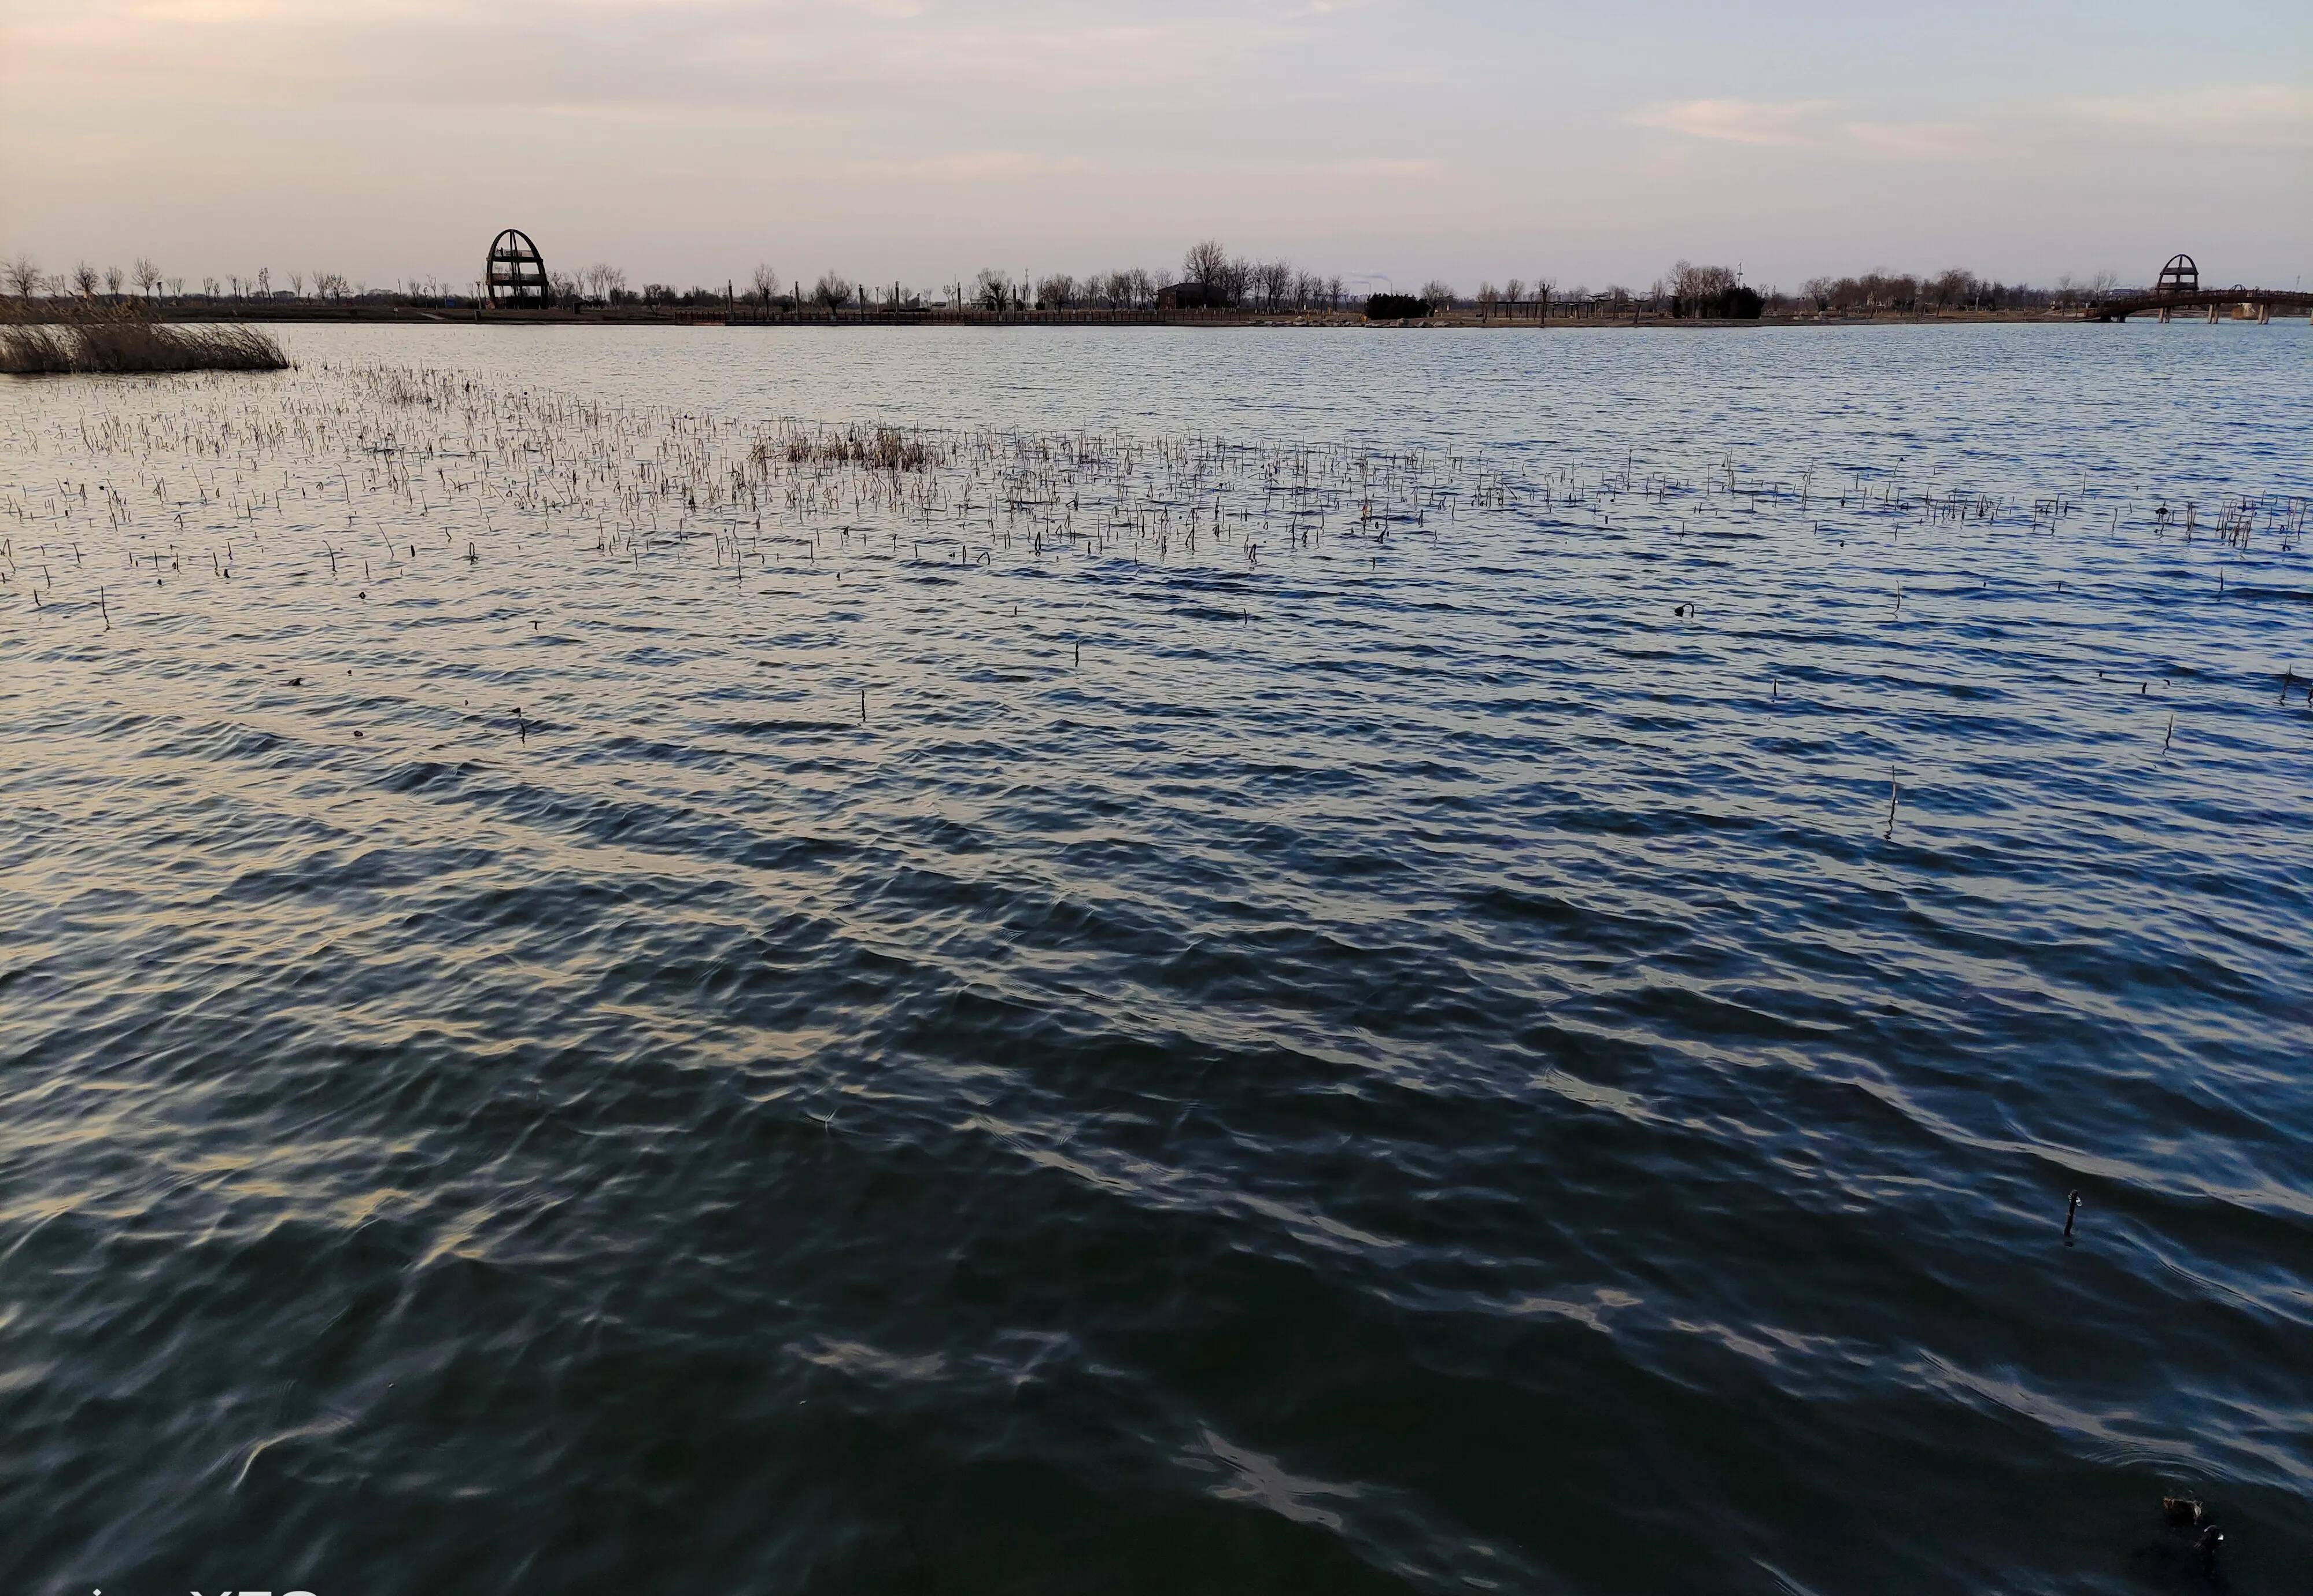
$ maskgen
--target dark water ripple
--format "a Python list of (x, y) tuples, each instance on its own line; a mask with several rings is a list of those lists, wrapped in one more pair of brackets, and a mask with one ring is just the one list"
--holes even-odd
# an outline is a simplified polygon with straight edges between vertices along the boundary
[(2106, 509), (2159, 494), (2306, 493), (2312, 401), (2302, 329), (1950, 329), (1738, 339), (889, 338), (306, 332), (308, 359), (429, 359), (625, 403), (1322, 437), (1387, 431), (1530, 465), (1869, 469), (2089, 506), (2051, 532), (1851, 517), (1846, 543), (1789, 504), (1705, 517), (1678, 538), (1642, 507), (1469, 516), (1439, 542), (1226, 566), (1055, 558), (729, 593), (688, 569), (611, 591), (593, 561), (539, 556), (357, 586), (314, 565), (323, 512), (294, 511), (237, 573), (123, 603), (112, 631), (25, 596), (56, 482), (134, 472), (72, 445), (81, 414), (242, 401), (92, 381), (0, 388), (0, 486), (17, 573), (0, 593), (0, 1579), (37, 1591), (341, 1590), (2045, 1592), (2161, 1588), (2141, 1548), (2164, 1488), (2204, 1495), (2229, 1530), (2232, 1590), (2301, 1590), (2313, 1490), (2313, 855), (2306, 838), (2309, 669), (2305, 551), (2102, 533)]

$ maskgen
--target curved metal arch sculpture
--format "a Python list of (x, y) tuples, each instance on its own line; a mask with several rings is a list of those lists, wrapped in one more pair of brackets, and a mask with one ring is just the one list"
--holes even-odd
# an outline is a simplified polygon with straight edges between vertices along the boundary
[(2196, 263), (2190, 255), (2180, 253), (2170, 259), (2161, 270), (2156, 282), (2156, 293), (2196, 293), (2199, 288), (2199, 275)]
[(485, 289), (488, 304), (494, 308), (542, 309), (551, 307), (555, 298), (540, 252), (525, 233), (510, 227), (498, 234), (492, 243), (486, 261)]

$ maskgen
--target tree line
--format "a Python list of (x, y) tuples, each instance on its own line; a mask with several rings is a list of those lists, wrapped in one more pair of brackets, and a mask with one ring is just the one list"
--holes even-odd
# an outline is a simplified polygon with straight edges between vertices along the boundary
[[(1760, 315), (2036, 310), (2091, 304), (2118, 287), (2115, 273), (2060, 277), (2052, 288), (2007, 283), (1957, 267), (1925, 275), (1882, 270), (1807, 278), (1795, 294), (1746, 285), (1738, 269), (1681, 260), (1648, 286), (1561, 287), (1547, 276), (1483, 282), (1467, 297), (1445, 280), (1432, 279), (1413, 292), (1347, 286), (1341, 274), (1310, 271), (1286, 260), (1240, 256), (1208, 238), (1185, 251), (1177, 275), (1132, 267), (1085, 275), (1012, 273), (993, 267), (932, 288), (855, 281), (830, 269), (812, 283), (783, 278), (768, 262), (719, 287), (647, 283), (634, 288), (625, 269), (607, 262), (549, 275), (550, 287), (564, 305), (658, 305), (701, 309), (748, 306), (768, 314), (945, 308), (1008, 314), (1025, 311), (1207, 309), (1274, 313), (1357, 312), (1376, 294), (1430, 313), (1461, 310), (1506, 317), (1623, 313), (1640, 309), (1674, 316), (1755, 317)], [(435, 278), (409, 278), (380, 289), (325, 269), (202, 277), (194, 289), (143, 257), (126, 269), (80, 263), (51, 275), (28, 254), (0, 263), (0, 279), (21, 302), (41, 297), (382, 302), (421, 306), (472, 304), (480, 295), (480, 283), (461, 287)]]

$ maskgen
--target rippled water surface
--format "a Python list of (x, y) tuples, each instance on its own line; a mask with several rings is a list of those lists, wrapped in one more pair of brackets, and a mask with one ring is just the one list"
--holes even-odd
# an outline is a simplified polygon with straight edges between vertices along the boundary
[[(2234, 1591), (2301, 1592), (2313, 1559), (2313, 839), (2309, 837), (2313, 338), (2300, 325), (1547, 333), (289, 329), (289, 375), (0, 384), (0, 1583), (31, 1591), (579, 1592), (2076, 1592), (2201, 1587), (2147, 1550), (2164, 1490), (2211, 1503)], [(929, 470), (831, 460), (879, 421), (928, 428)]]

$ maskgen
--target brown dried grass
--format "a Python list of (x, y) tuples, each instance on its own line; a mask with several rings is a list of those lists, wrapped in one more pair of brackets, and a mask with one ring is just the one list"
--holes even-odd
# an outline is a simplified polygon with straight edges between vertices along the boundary
[(816, 462), (834, 465), (849, 464), (884, 472), (924, 472), (945, 462), (945, 454), (937, 440), (919, 432), (883, 425), (841, 428), (808, 428), (788, 422), (777, 440), (758, 444), (755, 453), (766, 460), (782, 456), (791, 466)]
[(290, 363), (272, 336), (248, 326), (168, 324), (153, 322), (144, 306), (134, 302), (82, 301), (14, 305), (11, 324), (0, 325), (0, 375), (33, 375), (164, 373), (216, 370), (266, 371), (286, 369)]

